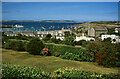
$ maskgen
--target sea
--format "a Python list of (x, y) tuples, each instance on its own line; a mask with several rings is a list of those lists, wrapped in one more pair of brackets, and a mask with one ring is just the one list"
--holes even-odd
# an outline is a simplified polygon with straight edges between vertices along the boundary
[(63, 28), (66, 29), (71, 29), (75, 28), (74, 25), (78, 25), (83, 23), (79, 23), (65, 22), (2, 22), (3, 25), (13, 25), (13, 26), (17, 25), (21, 25), (24, 27), (16, 28), (3, 28), (2, 31), (47, 31), (60, 30)]

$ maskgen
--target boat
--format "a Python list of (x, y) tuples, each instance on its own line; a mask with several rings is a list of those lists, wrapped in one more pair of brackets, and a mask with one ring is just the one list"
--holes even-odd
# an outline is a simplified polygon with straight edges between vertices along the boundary
[(20, 25), (15, 25), (14, 27), (20, 28), (25, 26)]

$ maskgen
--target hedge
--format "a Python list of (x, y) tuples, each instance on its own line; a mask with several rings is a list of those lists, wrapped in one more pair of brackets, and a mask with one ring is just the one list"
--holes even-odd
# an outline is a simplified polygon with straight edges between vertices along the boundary
[(33, 68), (34, 67), (29, 67), (17, 65), (11, 66), (7, 64), (3, 64), (2, 69), (2, 78), (5, 79), (119, 79), (120, 76), (117, 74), (111, 74), (113, 73), (109, 74), (105, 74), (92, 72), (93, 73), (89, 72), (83, 71), (79, 69), (69, 68), (65, 67), (67, 68), (60, 68), (56, 70), (53, 72), (45, 72), (41, 69), (39, 69), (35, 67)]
[(22, 40), (10, 39), (8, 40), (7, 41), (4, 45), (4, 48), (8, 49), (12, 49), (18, 51), (25, 51), (25, 48), (24, 47), (27, 42), (28, 41)]
[(81, 47), (76, 47), (62, 44), (46, 43), (45, 42), (45, 47), (49, 49), (52, 55), (57, 56), (63, 55), (67, 52), (68, 52), (75, 54), (79, 54), (77, 55), (82, 54), (86, 52), (86, 49)]
[(2, 67), (2, 78), (5, 79), (36, 79), (41, 78), (39, 79), (46, 78), (45, 76), (46, 74), (45, 75), (41, 69), (37, 69), (34, 67), (35, 68), (23, 66), (17, 65), (11, 66), (7, 64), (3, 64)]

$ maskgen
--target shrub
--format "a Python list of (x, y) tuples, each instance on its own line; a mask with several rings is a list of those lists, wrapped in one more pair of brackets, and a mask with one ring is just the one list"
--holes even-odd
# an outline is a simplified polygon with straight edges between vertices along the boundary
[(119, 54), (118, 48), (119, 50), (118, 45), (115, 44), (105, 43), (106, 44), (102, 46), (104, 47), (100, 49), (96, 52), (95, 56), (96, 58), (96, 63), (97, 61), (98, 65), (103, 65), (107, 67), (116, 67), (117, 66), (118, 67), (120, 65), (119, 60), (120, 52)]
[(2, 78), (5, 79), (34, 79), (43, 78), (47, 78), (46, 72), (45, 74), (41, 69), (40, 69), (29, 67), (16, 65), (12, 66), (5, 64), (3, 64), (2, 69)]
[(26, 44), (25, 48), (27, 52), (28, 51), (30, 54), (39, 55), (41, 51), (44, 47), (44, 45), (42, 41), (38, 38), (33, 38)]
[(43, 48), (40, 54), (41, 55), (50, 56), (51, 55), (48, 48)]
[(60, 57), (64, 59), (68, 59), (78, 61), (92, 61), (93, 59), (90, 55), (90, 54), (86, 52), (82, 52), (78, 54), (75, 54), (67, 52), (63, 55), (61, 56)]
[(83, 71), (79, 69), (69, 68), (65, 67), (67, 68), (60, 68), (56, 70), (53, 72), (45, 72), (41, 69), (39, 69), (35, 67), (34, 68), (30, 67), (16, 65), (12, 66), (6, 64), (2, 64), (2, 78), (5, 79), (12, 79), (10, 78), (15, 79), (61, 79), (65, 78), (66, 79), (119, 79), (119, 75), (117, 74), (111, 74), (113, 73), (109, 74), (101, 74), (103, 73), (99, 74), (101, 73), (89, 72)]
[(13, 50), (20, 51), (25, 51), (25, 47), (24, 47), (27, 42), (26, 41), (18, 40), (20, 41), (16, 41), (16, 43), (13, 48)]
[(111, 42), (113, 40), (111, 38), (107, 38), (102, 41), (104, 42)]
[(27, 41), (23, 40), (10, 39), (4, 44), (4, 48), (8, 49), (12, 49), (18, 51), (25, 51), (25, 48), (24, 47)]
[(74, 37), (73, 36), (69, 36), (65, 38), (64, 43), (64, 44), (68, 45), (72, 45), (73, 47), (74, 43)]
[(79, 55), (81, 53), (85, 53), (86, 51), (86, 49), (81, 47), (76, 47), (62, 44), (46, 43), (45, 46), (47, 48), (48, 48), (51, 54), (51, 55), (58, 56), (63, 55), (67, 52), (70, 52), (74, 54), (78, 54)]
[(79, 61), (80, 60), (80, 56), (72, 53), (66, 52), (65, 54), (61, 56), (61, 58), (66, 59), (74, 60)]
[(60, 39), (52, 38), (50, 39), (50, 43), (54, 43), (58, 44), (62, 41)]
[(80, 45), (84, 47), (86, 47), (89, 42), (85, 40), (79, 40), (81, 41), (76, 41), (76, 45)]
[(7, 40), (3, 47), (6, 49), (12, 49), (11, 43), (9, 39), (8, 42)]
[(103, 74), (92, 72), (93, 73), (89, 72), (86, 72), (79, 69), (69, 68), (65, 67), (67, 68), (59, 68), (58, 70), (54, 71), (54, 74), (56, 78), (60, 78), (71, 79), (118, 79), (119, 77), (119, 75), (111, 74), (113, 73), (109, 74)]
[(46, 38), (50, 38), (49, 39), (53, 36), (51, 34), (47, 34)]
[(87, 50), (91, 55), (93, 59), (93, 61), (96, 61), (99, 65), (103, 65), (109, 67), (115, 67), (119, 65), (120, 65), (119, 61), (118, 60), (120, 55), (119, 51), (120, 53), (120, 49), (118, 48), (120, 48), (120, 44), (112, 44), (108, 42), (92, 42), (94, 43), (89, 43), (87, 47)]

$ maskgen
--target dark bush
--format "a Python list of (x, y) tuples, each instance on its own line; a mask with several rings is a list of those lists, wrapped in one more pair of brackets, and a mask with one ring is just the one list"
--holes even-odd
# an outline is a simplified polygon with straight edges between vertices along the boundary
[(87, 50), (91, 55), (93, 59), (93, 61), (95, 61), (99, 64), (97, 65), (102, 65), (108, 67), (118, 67), (120, 64), (118, 58), (119, 60), (120, 52), (119, 54), (120, 50), (119, 47), (120, 49), (120, 44), (112, 44), (108, 42), (92, 42), (94, 43), (89, 43), (87, 47)]
[(24, 47), (27, 42), (28, 41), (24, 41), (20, 40), (18, 41), (16, 41), (16, 43), (14, 47), (13, 46), (13, 50), (20, 51), (25, 51), (25, 47)]
[(85, 40), (79, 40), (81, 41), (76, 41), (76, 45), (80, 45), (84, 47), (86, 47), (89, 42)]
[(58, 44), (62, 41), (60, 39), (52, 38), (51, 38), (49, 42), (51, 43), (55, 43)]
[(38, 38), (33, 38), (26, 44), (25, 48), (27, 52), (28, 51), (30, 54), (39, 55), (41, 51), (44, 47), (44, 45), (42, 41), (43, 40), (41, 40)]

